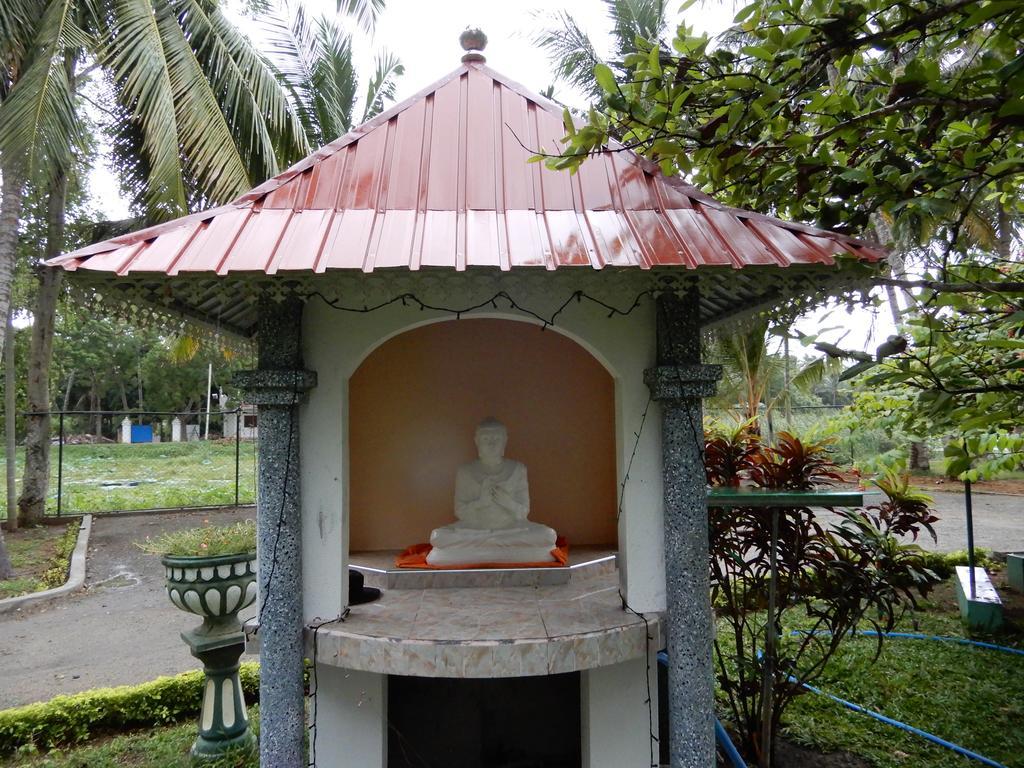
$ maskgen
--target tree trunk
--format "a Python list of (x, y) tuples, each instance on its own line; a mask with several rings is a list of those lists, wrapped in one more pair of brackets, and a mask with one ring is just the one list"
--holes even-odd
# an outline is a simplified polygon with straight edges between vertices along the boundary
[(926, 444), (922, 442), (911, 442), (909, 454), (909, 469), (915, 471), (930, 472), (930, 453)]
[(1011, 257), (1011, 249), (1013, 237), (1013, 228), (1008, 214), (1005, 208), (1002, 204), (997, 202), (997, 232), (998, 242), (997, 249), (1000, 256), (1004, 261), (1009, 261)]
[(12, 578), (15, 574), (13, 567), (8, 554), (4, 535), (3, 526), (0, 526), (0, 580), (4, 580)]
[[(19, 513), (24, 524), (36, 524), (45, 515), (49, 484), (51, 418), (49, 414), (51, 407), (49, 382), (57, 304), (60, 294), (63, 270), (43, 266), (39, 275), (39, 284), (30, 347), (27, 380), (28, 411), (47, 415), (30, 417), (28, 421), (25, 444), (25, 466), (22, 492), (18, 500)], [(61, 173), (51, 181), (48, 205), (47, 236), (45, 259), (58, 255), (63, 251), (65, 223), (65, 200), (67, 188), (67, 177)]]
[(64, 395), (63, 400), (62, 410), (65, 411), (69, 410), (70, 399), (76, 372), (73, 368), (68, 377), (68, 378)]
[(102, 414), (98, 412), (100, 409), (100, 397), (95, 384), (93, 384), (89, 392), (90, 409), (93, 413), (92, 418), (92, 434), (98, 439), (102, 437)]
[[(24, 192), (25, 172), (19, 158), (7, 158), (0, 169), (3, 176), (3, 191), (0, 203), (0, 317), (6, 317), (10, 306), (11, 292), (15, 266), (19, 224)], [(5, 339), (0, 335), (0, 346)], [(3, 334), (6, 335), (6, 326), (1, 324), (4, 329)]]
[(16, 500), (16, 409), (15, 340), (13, 321), (13, 311), (9, 309), (6, 320), (5, 341), (3, 350), (4, 364), (5, 412), (5, 425), (6, 449), (5, 453), (7, 530), (13, 531), (18, 529), (18, 518)]

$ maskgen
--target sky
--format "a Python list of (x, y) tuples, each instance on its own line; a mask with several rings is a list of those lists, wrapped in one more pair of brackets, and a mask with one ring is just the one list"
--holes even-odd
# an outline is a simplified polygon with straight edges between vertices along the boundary
[[(432, 3), (421, 0), (388, 0), (384, 13), (379, 18), (372, 40), (357, 36), (356, 53), (360, 72), (372, 71), (373, 54), (382, 47), (399, 55), (407, 73), (399, 80), (396, 99), (402, 101), (458, 67), (462, 53), (457, 36), (468, 26), (480, 27), (488, 37), (486, 56), (488, 65), (536, 92), (555, 82), (549, 61), (532, 43), (532, 37), (558, 9), (570, 13), (594, 41), (600, 51), (609, 44), (606, 8), (602, 0), (555, 0), (544, 5), (534, 0), (438, 0)], [(827, 336), (832, 343), (844, 336), (841, 345), (856, 349), (872, 349), (894, 331), (887, 311), (875, 314), (859, 309), (849, 316), (842, 309), (827, 313), (817, 312), (797, 324), (802, 333), (814, 334), (822, 327), (838, 327)], [(108, 218), (123, 218), (130, 214), (110, 168), (101, 163), (90, 177), (96, 207)], [(730, 24), (738, 3), (706, 1), (687, 9), (684, 19), (700, 32), (717, 33)], [(585, 106), (585, 99), (562, 84), (556, 83), (555, 98), (573, 106)], [(302, 0), (310, 14), (334, 14), (336, 0)], [(257, 42), (260, 36), (259, 24), (237, 15), (238, 24)], [(670, 30), (682, 19), (679, 13), (670, 14)]]

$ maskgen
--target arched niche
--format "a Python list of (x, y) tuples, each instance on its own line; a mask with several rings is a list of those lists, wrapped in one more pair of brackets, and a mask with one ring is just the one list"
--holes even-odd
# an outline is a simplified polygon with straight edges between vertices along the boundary
[(350, 551), (394, 550), (427, 540), (432, 529), (453, 521), (452, 502), (455, 471), (460, 464), (474, 459), (473, 430), (482, 419), (492, 415), (507, 424), (510, 434), (506, 455), (526, 464), (531, 484), (531, 519), (552, 526), (573, 545), (604, 545), (616, 543), (615, 393), (613, 377), (588, 351), (566, 336), (527, 323), (501, 319), (467, 319), (425, 325), (394, 336), (370, 352), (349, 381)]

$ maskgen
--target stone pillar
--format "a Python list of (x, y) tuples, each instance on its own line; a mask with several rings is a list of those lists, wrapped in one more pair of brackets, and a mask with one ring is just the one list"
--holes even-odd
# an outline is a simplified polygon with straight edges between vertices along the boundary
[(132, 422), (129, 417), (125, 417), (122, 421), (120, 426), (121, 430), (121, 442), (127, 444), (131, 444), (131, 432)]
[(179, 417), (173, 417), (171, 424), (171, 442), (181, 442), (183, 433), (182, 430), (182, 423)]
[(644, 372), (653, 399), (660, 405), (662, 426), (663, 495), (667, 610), (666, 624), (669, 657), (668, 684), (669, 733), (672, 768), (706, 768), (715, 764), (712, 647), (714, 630), (710, 602), (708, 532), (705, 471), (703, 465), (702, 398), (714, 394), (715, 382), (721, 377), (721, 366), (702, 365), (699, 293), (694, 288), (684, 296), (665, 294), (657, 299), (657, 366)]
[(247, 401), (257, 405), (260, 424), (257, 511), (260, 661), (261, 665), (260, 702), (260, 764), (277, 768), (299, 768), (305, 765), (303, 750), (305, 723), (303, 688), (304, 629), (302, 613), (302, 581), (298, 407), (305, 393), (316, 384), (316, 373), (302, 369), (301, 332), (302, 303), (295, 298), (280, 302), (264, 299), (260, 301), (258, 335), (259, 369), (237, 373), (234, 383), (246, 391)]

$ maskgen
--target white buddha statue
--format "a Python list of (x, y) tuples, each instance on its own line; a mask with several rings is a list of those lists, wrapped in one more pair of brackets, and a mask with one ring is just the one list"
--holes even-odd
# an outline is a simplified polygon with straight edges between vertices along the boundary
[(556, 532), (548, 526), (529, 521), (529, 492), (526, 467), (521, 463), (503, 457), (508, 438), (506, 427), (495, 419), (486, 419), (477, 428), (475, 438), (479, 459), (459, 467), (456, 474), (454, 508), (456, 522), (434, 530), (429, 538), (432, 548), (427, 557), (427, 563), (433, 565), (451, 565), (481, 563), (524, 563), (555, 561), (551, 553), (556, 543)]

